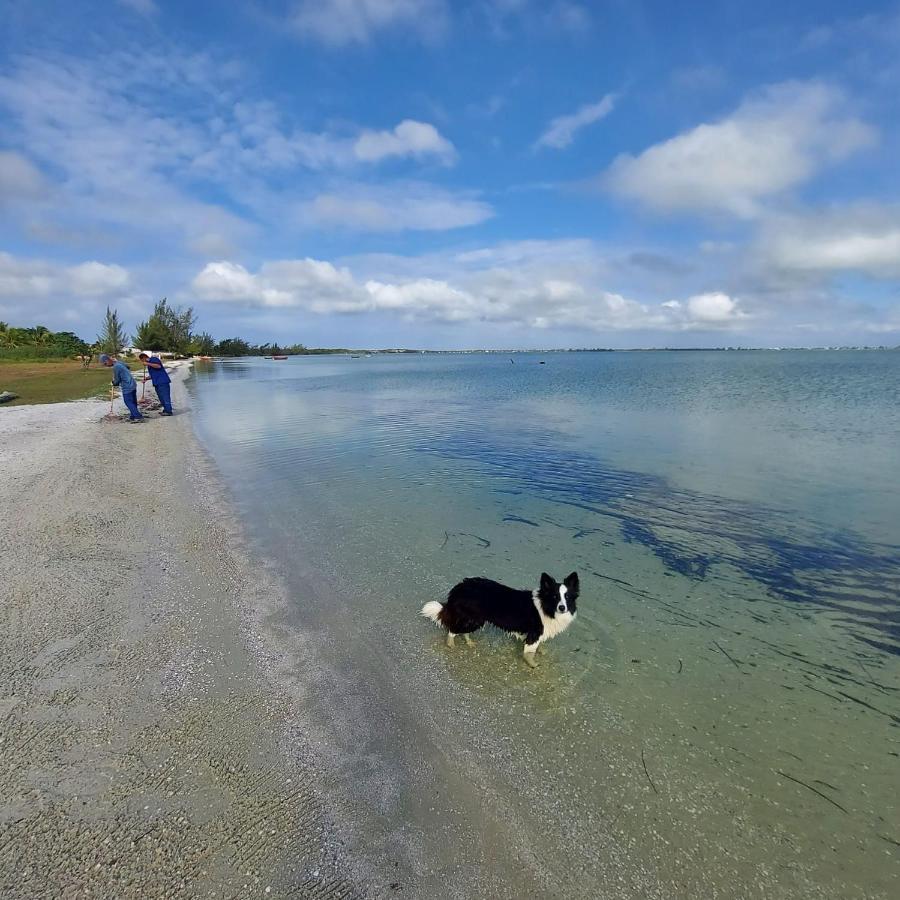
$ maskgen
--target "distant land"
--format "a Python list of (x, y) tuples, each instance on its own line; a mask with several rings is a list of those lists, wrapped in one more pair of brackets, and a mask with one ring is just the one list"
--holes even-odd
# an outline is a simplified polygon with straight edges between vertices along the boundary
[(668, 347), (604, 348), (536, 348), (502, 349), (446, 349), (442, 350), (403, 348), (363, 349), (355, 350), (319, 348), (309, 349), (302, 353), (290, 355), (339, 354), (408, 354), (431, 355), (460, 355), (481, 354), (504, 355), (545, 353), (583, 353), (676, 352), (792, 352), (802, 351), (811, 352), (836, 351), (884, 351), (893, 352), (900, 351), (900, 346), (826, 346), (796, 347), (692, 347), (688, 348)]

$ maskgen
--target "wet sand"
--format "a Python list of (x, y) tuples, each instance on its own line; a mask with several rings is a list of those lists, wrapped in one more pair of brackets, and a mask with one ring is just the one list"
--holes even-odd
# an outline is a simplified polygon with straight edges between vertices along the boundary
[(109, 406), (95, 401), (21, 407), (0, 411), (0, 503), (6, 523), (0, 541), (0, 895), (4, 897), (199, 897), (298, 896), (347, 898), (368, 894), (349, 875), (337, 829), (299, 739), (288, 748), (284, 737), (302, 731), (295, 708), (270, 683), (261, 665), (252, 622), (279, 588), (244, 559), (206, 463), (193, 436), (181, 371), (172, 384), (177, 416), (136, 425), (101, 421)]

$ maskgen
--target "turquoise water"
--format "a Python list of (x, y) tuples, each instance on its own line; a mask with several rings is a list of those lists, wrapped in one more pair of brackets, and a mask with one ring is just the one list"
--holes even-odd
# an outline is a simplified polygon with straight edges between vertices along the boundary
[[(489, 881), (487, 896), (891, 896), (898, 892), (900, 717), (900, 353), (798, 351), (333, 357), (230, 360), (194, 367), (196, 427), (228, 482), (255, 550), (279, 570), (293, 597), (281, 635), (296, 684), (313, 674), (322, 686), (304, 697), (316, 712), (323, 743), (342, 747), (331, 784), (356, 824), (360, 843), (426, 892), (451, 883), (462, 897)], [(485, 575), (530, 589), (544, 569), (559, 578), (575, 568), (582, 578), (578, 620), (531, 673), (508, 638), (485, 634), (476, 648), (448, 650), (417, 610), (466, 575)]]

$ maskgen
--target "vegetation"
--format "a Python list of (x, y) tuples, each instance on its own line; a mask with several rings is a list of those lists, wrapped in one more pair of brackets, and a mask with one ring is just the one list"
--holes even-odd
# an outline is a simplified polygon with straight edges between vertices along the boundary
[(68, 358), (90, 352), (90, 346), (72, 332), (53, 332), (41, 325), (29, 328), (12, 327), (7, 322), (0, 322), (0, 360), (35, 360)]
[[(99, 353), (121, 354), (129, 339), (117, 310), (107, 307), (96, 342), (89, 343), (72, 332), (53, 332), (43, 325), (24, 328), (15, 327), (0, 321), (0, 391), (9, 390), (21, 395), (19, 402), (49, 402), (90, 396), (108, 385), (109, 375), (105, 369), (91, 367)], [(276, 343), (253, 344), (237, 336), (217, 341), (209, 332), (193, 333), (198, 320), (192, 308), (173, 308), (165, 298), (156, 303), (150, 316), (138, 325), (132, 343), (139, 348), (182, 356), (262, 356), (343, 353), (350, 351), (333, 349), (310, 349), (299, 343), (283, 346)], [(84, 375), (75, 375), (83, 369)]]
[(205, 334), (195, 338), (192, 332), (196, 322), (196, 317), (191, 307), (174, 309), (167, 304), (168, 299), (164, 298), (156, 304), (153, 312), (145, 322), (140, 323), (132, 341), (138, 347), (184, 355), (201, 352), (196, 345), (203, 341), (206, 347), (212, 340), (211, 336)]
[(126, 342), (126, 337), (124, 327), (118, 317), (118, 312), (107, 307), (102, 330), (97, 339), (97, 346), (100, 353), (118, 354)]
[[(85, 368), (78, 360), (66, 359), (3, 361), (0, 365), (0, 391), (6, 390), (18, 395), (18, 399), (0, 406), (0, 416), (5, 407), (20, 404), (47, 403), (81, 399), (94, 396), (108, 397), (111, 378), (110, 370), (103, 367)], [(140, 363), (136, 360), (128, 362), (132, 368), (141, 369)]]

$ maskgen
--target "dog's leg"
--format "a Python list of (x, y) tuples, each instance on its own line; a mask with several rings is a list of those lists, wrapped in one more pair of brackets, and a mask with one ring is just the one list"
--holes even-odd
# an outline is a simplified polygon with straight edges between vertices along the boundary
[(454, 647), (454, 643), (455, 635), (453, 632), (448, 632), (446, 641), (447, 647), (452, 648)]
[(533, 668), (537, 666), (536, 655), (539, 645), (537, 642), (530, 644), (526, 642), (523, 654), (525, 662)]
[(465, 643), (469, 646), (475, 646), (475, 642), (470, 634), (466, 633), (464, 636)]

